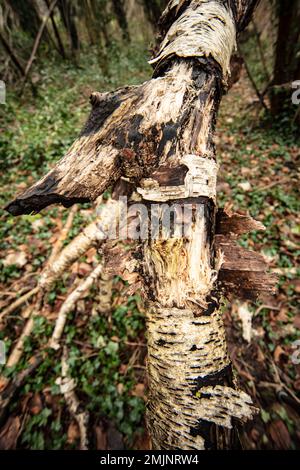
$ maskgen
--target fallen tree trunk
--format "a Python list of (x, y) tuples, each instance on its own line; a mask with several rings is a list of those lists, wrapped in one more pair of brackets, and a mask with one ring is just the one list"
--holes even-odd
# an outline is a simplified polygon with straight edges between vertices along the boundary
[[(187, 1), (171, 0), (161, 19), (162, 43), (157, 55), (151, 62), (155, 67), (154, 77), (140, 86), (120, 89), (112, 93), (95, 93), (91, 96), (92, 112), (84, 129), (67, 154), (49, 174), (8, 205), (7, 209), (14, 215), (40, 210), (50, 204), (59, 202), (67, 207), (76, 202), (94, 199), (112, 184), (122, 177), (135, 189), (133, 201), (139, 203), (136, 209), (140, 219), (135, 228), (134, 238), (142, 242), (136, 250), (137, 268), (143, 281), (147, 315), (149, 392), (148, 423), (154, 449), (202, 449), (235, 447), (236, 434), (232, 431), (233, 423), (250, 419), (255, 411), (250, 398), (237, 388), (227, 351), (221, 308), (222, 295), (239, 292), (242, 298), (255, 297), (260, 289), (260, 281), (264, 277), (267, 292), (273, 289), (272, 281), (267, 277), (265, 264), (259, 255), (242, 252), (234, 242), (237, 236), (259, 226), (252, 219), (236, 214), (218, 214), (219, 235), (215, 238), (217, 213), (216, 198), (217, 168), (213, 134), (219, 103), (229, 77), (231, 56), (235, 48), (236, 34), (246, 26), (257, 0), (197, 0)], [(235, 261), (231, 264), (227, 254), (231, 252)]]

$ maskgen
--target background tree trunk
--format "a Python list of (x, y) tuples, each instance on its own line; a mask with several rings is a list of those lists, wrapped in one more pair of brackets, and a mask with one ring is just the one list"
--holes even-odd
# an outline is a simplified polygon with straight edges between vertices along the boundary
[(154, 29), (158, 29), (158, 23), (161, 16), (163, 10), (167, 4), (169, 0), (154, 0), (150, 2), (147, 0), (141, 0), (143, 5), (146, 16), (148, 20), (152, 25)]
[[(265, 273), (266, 266), (261, 256), (243, 249), (235, 244), (236, 236), (263, 227), (249, 217), (217, 211), (216, 200), (217, 168), (213, 135), (218, 107), (229, 77), (231, 56), (235, 48), (236, 36), (247, 24), (257, 2), (251, 0), (192, 2), (171, 0), (161, 19), (162, 42), (157, 55), (151, 62), (155, 66), (154, 77), (140, 86), (120, 89), (111, 93), (95, 93), (91, 95), (92, 112), (81, 134), (64, 157), (49, 174), (8, 205), (7, 209), (15, 215), (41, 209), (49, 204), (60, 202), (66, 206), (96, 198), (111, 185), (125, 178), (136, 192), (133, 199), (143, 203), (140, 209), (147, 211), (139, 230), (146, 232), (145, 240), (135, 254), (136, 270), (142, 274), (147, 311), (149, 392), (148, 423), (154, 449), (188, 449), (233, 448), (236, 436), (232, 426), (251, 418), (255, 411), (250, 398), (237, 388), (227, 351), (221, 309), (221, 297), (226, 292), (238, 292), (242, 298), (253, 298), (260, 289), (271, 290), (272, 283)], [(147, 231), (148, 213), (156, 217), (156, 233)], [(179, 218), (173, 217), (169, 228), (165, 216), (171, 210), (179, 214)], [(188, 222), (188, 233), (179, 232), (183, 221)]]

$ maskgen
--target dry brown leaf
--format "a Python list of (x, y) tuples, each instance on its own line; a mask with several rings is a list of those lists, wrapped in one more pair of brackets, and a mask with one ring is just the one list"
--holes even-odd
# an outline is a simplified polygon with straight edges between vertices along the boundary
[(78, 274), (82, 276), (84, 276), (89, 273), (91, 272), (92, 268), (93, 267), (89, 264), (84, 262), (80, 262), (78, 268)]
[(86, 259), (88, 263), (91, 263), (97, 260), (96, 259), (97, 252), (95, 248), (90, 248), (85, 254)]
[(260, 350), (262, 349), (258, 347), (257, 350), (257, 361), (260, 362), (264, 362), (266, 359), (264, 354), (262, 350)]
[(281, 308), (279, 312), (276, 316), (276, 320), (281, 322), (285, 323), (289, 321), (288, 312), (287, 308), (283, 307), (284, 308)]
[(294, 319), (293, 324), (295, 328), (300, 329), (300, 314), (299, 314), (297, 315), (296, 315)]
[(275, 362), (280, 362), (280, 360), (282, 356), (286, 356), (286, 353), (283, 348), (279, 345), (277, 346), (276, 347), (274, 353), (274, 358)]
[(295, 390), (300, 391), (300, 378), (296, 380), (293, 385)]
[(42, 411), (43, 407), (42, 401), (39, 393), (36, 393), (32, 398), (30, 401), (29, 410), (30, 408), (30, 413), (34, 415), (37, 415)]
[(134, 444), (134, 449), (139, 450), (151, 450), (151, 443), (149, 435), (146, 429), (143, 434), (143, 435), (138, 437)]
[(296, 293), (300, 293), (300, 279), (296, 279), (292, 281), (292, 283), (294, 286), (295, 291)]

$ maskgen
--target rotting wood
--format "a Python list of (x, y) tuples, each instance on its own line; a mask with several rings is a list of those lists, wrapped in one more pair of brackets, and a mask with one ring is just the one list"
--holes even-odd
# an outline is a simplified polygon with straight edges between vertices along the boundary
[(91, 288), (91, 287), (99, 277), (102, 271), (102, 266), (100, 263), (83, 282), (73, 290), (69, 296), (67, 297), (59, 311), (54, 330), (50, 342), (48, 346), (56, 350), (60, 348), (60, 341), (65, 325), (67, 318), (68, 313), (70, 313), (75, 306), (77, 301), (79, 300), (84, 292)]
[(234, 212), (226, 208), (217, 210), (216, 219), (216, 233), (224, 236), (237, 237), (239, 236), (255, 230), (264, 231), (265, 229), (264, 225), (261, 222), (257, 221), (250, 216), (242, 213)]
[(10, 382), (9, 379), (3, 380), (1, 381), (0, 398), (0, 428), (5, 420), (8, 406), (12, 399), (20, 388), (24, 383), (27, 377), (31, 375), (39, 366), (43, 360), (43, 356), (40, 354), (31, 359), (29, 363), (28, 367), (19, 372)]

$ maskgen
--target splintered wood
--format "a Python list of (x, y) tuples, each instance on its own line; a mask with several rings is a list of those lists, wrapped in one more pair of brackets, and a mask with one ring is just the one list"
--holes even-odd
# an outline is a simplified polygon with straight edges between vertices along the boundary
[(212, 141), (206, 135), (211, 134), (213, 126), (212, 118), (219, 100), (216, 78), (208, 74), (199, 68), (197, 72), (201, 86), (193, 81), (194, 68), (192, 64), (175, 62), (167, 73), (162, 76), (148, 81), (137, 87), (127, 87), (115, 92), (100, 94), (92, 99), (94, 105), (89, 118), (81, 134), (66, 154), (49, 173), (9, 204), (6, 209), (14, 215), (39, 211), (50, 204), (61, 203), (67, 207), (75, 203), (95, 199), (122, 176), (127, 178), (135, 184), (142, 179), (148, 177), (161, 165), (167, 164), (170, 169), (179, 166), (184, 155), (195, 154), (199, 157), (215, 158)]
[[(196, 199), (201, 210), (194, 210), (193, 223), (188, 237), (163, 240), (151, 240), (146, 243), (144, 249), (144, 267), (148, 300), (146, 307), (148, 334), (148, 370), (150, 395), (147, 416), (154, 448), (173, 450), (178, 448), (187, 450), (209, 448), (209, 442), (203, 433), (204, 427), (219, 426), (231, 429), (233, 418), (244, 421), (252, 417), (255, 411), (250, 397), (236, 389), (232, 381), (230, 361), (227, 352), (225, 332), (222, 317), (219, 294), (213, 290), (218, 274), (218, 267), (211, 258), (210, 221), (213, 213), (212, 205), (210, 211), (206, 203), (201, 204)], [(191, 433), (191, 428), (199, 431)]]
[(228, 298), (237, 297), (242, 300), (256, 300), (257, 297), (268, 294), (274, 294), (277, 281), (277, 276), (267, 273), (268, 268), (268, 264), (264, 257), (259, 253), (252, 251), (246, 249), (237, 244), (236, 239), (241, 235), (250, 231), (257, 230), (265, 230), (265, 227), (260, 222), (256, 221), (249, 216), (236, 213), (231, 213), (225, 210), (220, 210), (217, 214), (217, 220), (215, 240), (215, 248), (217, 252), (221, 253), (222, 259), (222, 265), (218, 275), (218, 280), (222, 289)]

